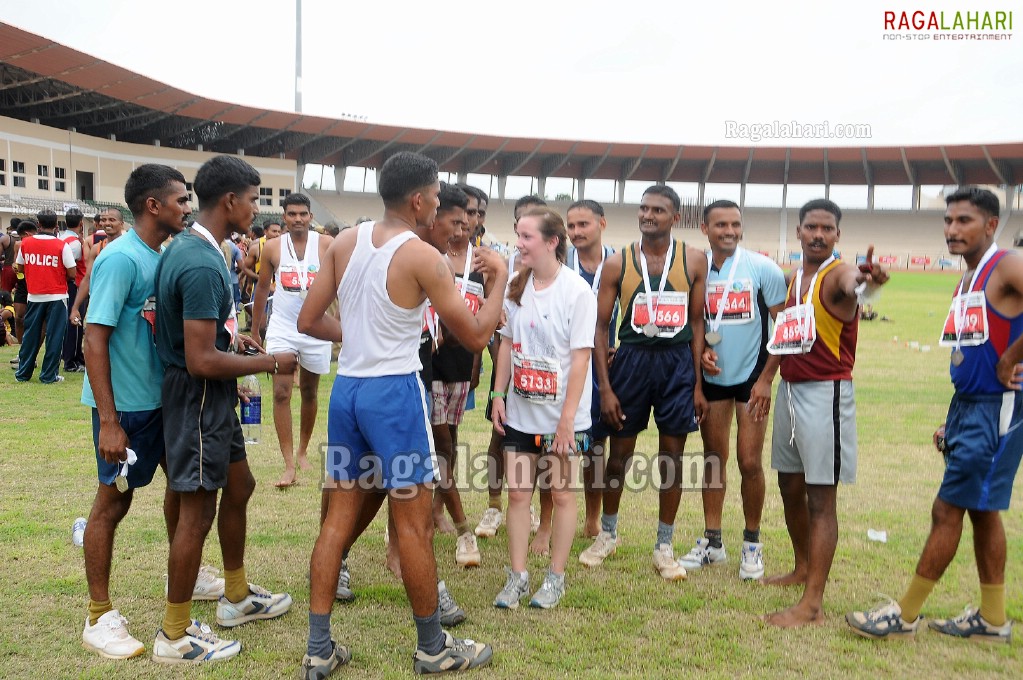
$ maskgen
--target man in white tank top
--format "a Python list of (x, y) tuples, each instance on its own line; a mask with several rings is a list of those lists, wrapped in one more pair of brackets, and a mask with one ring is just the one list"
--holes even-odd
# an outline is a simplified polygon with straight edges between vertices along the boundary
[[(413, 668), (420, 673), (467, 669), (488, 663), (493, 650), (487, 645), (454, 638), (441, 629), (433, 542), (432, 490), (436, 474), (424, 390), (417, 374), (421, 367), (418, 352), (427, 298), (448, 329), (471, 351), (482, 351), (498, 325), (508, 273), (501, 256), (487, 249), (477, 250), (473, 268), (495, 278), (495, 292), (473, 317), (455, 286), (450, 270), (437, 249), (415, 236), (414, 227), (433, 225), (439, 203), (438, 167), (434, 161), (417, 153), (401, 152), (391, 157), (379, 171), (378, 190), (385, 204), (384, 219), (345, 232), (332, 242), (299, 316), (298, 330), (326, 341), (343, 341), (329, 411), (325, 495), (328, 509), (311, 558), (310, 633), (302, 672), (321, 678), (350, 659), (350, 652), (330, 639), (330, 617), (344, 549), (350, 545), (386, 493), (391, 515), (400, 538), (401, 575), (413, 609), (418, 641)], [(336, 294), (341, 322), (325, 313)]]
[[(313, 215), (308, 197), (299, 193), (293, 193), (284, 199), (286, 233), (275, 239), (267, 241), (260, 257), (259, 276), (254, 295), (252, 330), (262, 342), (261, 331), (266, 323), (265, 346), (277, 348), (269, 352), (292, 351), (299, 355), (301, 408), (300, 415), (300, 436), (296, 462), (292, 426), (291, 398), (295, 373), (278, 373), (273, 376), (273, 411), (275, 427), (285, 465), (284, 472), (275, 487), (286, 488), (297, 482), (297, 467), (306, 472), (313, 469), (308, 459), (307, 450), (314, 427), (318, 406), (317, 396), (320, 376), (330, 372), (331, 343), (301, 334), (297, 328), (298, 315), (331, 241), (310, 230)], [(268, 323), (264, 319), (267, 299), (272, 283), (275, 287), (273, 312)]]

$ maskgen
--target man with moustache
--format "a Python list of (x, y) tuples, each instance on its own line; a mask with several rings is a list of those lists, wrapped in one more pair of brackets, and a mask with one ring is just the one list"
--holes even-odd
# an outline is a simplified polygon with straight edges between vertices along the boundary
[[(860, 285), (880, 286), (889, 280), (888, 272), (872, 262), (873, 246), (868, 249), (866, 263), (858, 268), (834, 257), (834, 251), (840, 237), (841, 209), (829, 199), (815, 199), (801, 207), (795, 236), (802, 246), (802, 263), (790, 284), (783, 312), (779, 313), (767, 350), (773, 355), (762, 375), (772, 377), (780, 364), (781, 377), (773, 421), (772, 468), (776, 470), (794, 556), (793, 572), (764, 579), (765, 584), (804, 586), (803, 596), (793, 607), (767, 615), (764, 622), (779, 627), (796, 627), (824, 622), (823, 597), (838, 539), (837, 484), (855, 482), (856, 466), (855, 402), (852, 379), (858, 326)], [(750, 401), (759, 418), (766, 413), (765, 397)]]

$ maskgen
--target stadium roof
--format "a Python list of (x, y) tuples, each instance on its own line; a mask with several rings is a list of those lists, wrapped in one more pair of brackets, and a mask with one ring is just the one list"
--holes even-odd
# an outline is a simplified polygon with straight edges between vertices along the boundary
[(1023, 181), (1023, 142), (983, 145), (882, 147), (798, 147), (665, 145), (517, 138), (390, 126), (261, 109), (199, 97), (5, 23), (0, 23), (0, 115), (123, 141), (208, 151), (294, 159), (301, 164), (379, 167), (388, 156), (399, 150), (414, 150), (433, 157), (446, 172), (617, 180), (774, 184), (936, 185), (957, 184), (1020, 185)]

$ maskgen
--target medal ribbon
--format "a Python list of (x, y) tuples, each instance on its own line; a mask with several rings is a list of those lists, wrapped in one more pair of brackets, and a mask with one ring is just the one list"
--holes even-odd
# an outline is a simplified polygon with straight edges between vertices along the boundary
[[(595, 273), (593, 282), (591, 285), (591, 290), (594, 295), (598, 294), (599, 283), (602, 271), (607, 254), (607, 248), (602, 246), (601, 253), (601, 260)], [(575, 273), (581, 275), (581, 268), (579, 254), (578, 250), (576, 250), (576, 256), (574, 264)]]
[[(209, 230), (208, 230), (197, 222), (195, 222), (190, 226), (193, 230), (208, 241), (217, 251), (222, 253), (219, 246)], [(230, 320), (234, 320), (237, 316), (237, 312), (232, 298)], [(227, 270), (227, 265), (225, 260), (224, 266)], [(235, 334), (236, 333), (232, 332), (232, 341)], [(230, 332), (230, 327), (225, 326)]]
[[(728, 275), (724, 291), (720, 300), (718, 309), (715, 318), (710, 321), (710, 332), (717, 332), (722, 320), (724, 311), (727, 305), (728, 295), (733, 284), (738, 264), (742, 257), (743, 248), (737, 246), (733, 259), (732, 265)], [(708, 274), (712, 266), (712, 252), (708, 252)], [(709, 307), (709, 286), (706, 295), (708, 309)]]
[(308, 290), (308, 267), (305, 262), (305, 258), (308, 254), (309, 248), (309, 242), (307, 239), (306, 250), (301, 261), (298, 257), (293, 245), (290, 234), (285, 234), (287, 244), (289, 252), (296, 263), (300, 286), (300, 291), (304, 292)]
[[(954, 352), (961, 352), (961, 338), (965, 322), (966, 312), (965, 301), (962, 297), (965, 280), (965, 274), (960, 282), (955, 302), (954, 323), (956, 334), (956, 342)], [(969, 293), (975, 292), (973, 287), (977, 280), (978, 275), (983, 269), (987, 263), (997, 252), (997, 244), (993, 243), (985, 253), (972, 275), (967, 291)]]
[[(803, 308), (798, 305), (807, 304), (802, 300), (801, 287), (801, 283), (803, 272), (803, 265), (797, 271), (795, 285), (796, 299), (800, 325), (802, 327), (801, 342), (805, 345), (810, 332), (811, 317), (803, 311)], [(807, 294), (807, 297), (812, 305), (812, 298), (818, 276), (820, 272), (832, 263), (836, 259), (832, 253), (817, 269), (810, 282)]]
[[(649, 317), (649, 323), (656, 325), (655, 314), (656, 309), (653, 304), (650, 287), (650, 279), (648, 271), (647, 259), (643, 251), (641, 239), (639, 250), (641, 267), (642, 271), (644, 288), (646, 295), (646, 305), (648, 309)], [(666, 254), (658, 289), (658, 306), (662, 295), (665, 289), (666, 282), (674, 251), (674, 239), (671, 239)]]

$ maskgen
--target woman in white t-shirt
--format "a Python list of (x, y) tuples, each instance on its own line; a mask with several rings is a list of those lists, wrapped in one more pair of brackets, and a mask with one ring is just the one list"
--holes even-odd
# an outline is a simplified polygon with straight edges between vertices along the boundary
[(565, 571), (577, 521), (576, 502), (580, 452), (589, 444), (591, 360), (596, 320), (596, 301), (587, 283), (564, 264), (567, 248), (567, 234), (562, 217), (544, 206), (527, 210), (516, 223), (519, 257), (525, 268), (510, 282), (505, 302), (507, 323), (500, 331), (502, 337), (496, 365), (493, 398), (493, 425), (504, 438), (506, 476), (509, 492), (507, 527), (511, 567), (506, 584), (493, 603), (500, 608), (517, 608), (520, 599), (528, 593), (527, 551), (530, 528), (530, 503), (535, 484), (550, 488), (554, 504), (553, 539), (550, 569), (530, 603), (531, 607), (554, 608), (565, 592)]

